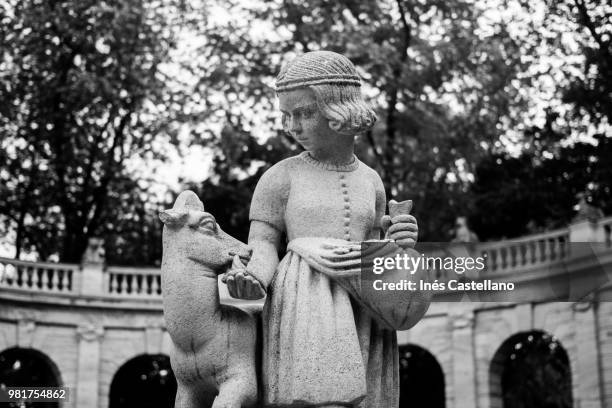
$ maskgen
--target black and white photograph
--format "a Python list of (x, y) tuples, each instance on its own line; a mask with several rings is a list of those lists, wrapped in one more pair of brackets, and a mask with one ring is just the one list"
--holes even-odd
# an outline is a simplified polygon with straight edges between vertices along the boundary
[(612, 408), (612, 3), (599, 0), (0, 0), (0, 408)]

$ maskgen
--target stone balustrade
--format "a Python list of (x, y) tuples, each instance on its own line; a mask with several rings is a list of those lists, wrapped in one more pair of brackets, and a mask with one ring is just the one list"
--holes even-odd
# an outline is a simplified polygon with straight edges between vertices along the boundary
[(487, 259), (487, 269), (489, 273), (515, 271), (528, 267), (539, 266), (567, 258), (569, 252), (570, 232), (567, 228), (534, 235), (508, 241), (501, 241), (479, 244), (478, 247), (480, 254)]
[(22, 261), (0, 257), (0, 287), (30, 291), (45, 292), (71, 293), (74, 292), (75, 284), (79, 270), (79, 265), (72, 264), (47, 263)]
[(156, 268), (140, 268), (118, 267), (108, 267), (105, 271), (106, 280), (104, 286), (108, 294), (120, 297), (124, 296), (131, 297), (157, 297), (161, 296), (161, 279), (160, 270)]
[[(161, 302), (161, 277), (159, 268), (121, 267), (87, 263), (82, 265), (53, 263), (30, 262), (4, 258), (0, 258), (0, 292), (7, 291), (14, 293), (42, 293), (57, 296), (93, 297), (99, 299), (145, 301)], [(547, 270), (546, 266), (567, 258), (570, 254), (570, 242), (584, 242), (588, 240), (603, 243), (605, 249), (612, 249), (612, 217), (607, 217), (596, 222), (582, 221), (566, 228), (511, 240), (473, 244), (477, 253), (487, 258), (487, 274), (519, 273), (523, 271)], [(435, 277), (443, 280), (448, 274)]]

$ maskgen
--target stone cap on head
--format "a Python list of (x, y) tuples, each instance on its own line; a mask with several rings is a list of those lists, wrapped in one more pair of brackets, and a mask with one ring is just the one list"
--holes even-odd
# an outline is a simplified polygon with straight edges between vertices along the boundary
[(328, 84), (345, 85), (360, 87), (361, 81), (352, 62), (346, 57), (340, 54), (329, 51), (312, 51), (304, 54), (287, 63), (281, 70), (277, 78), (276, 85), (276, 92), (285, 92), (314, 85)]

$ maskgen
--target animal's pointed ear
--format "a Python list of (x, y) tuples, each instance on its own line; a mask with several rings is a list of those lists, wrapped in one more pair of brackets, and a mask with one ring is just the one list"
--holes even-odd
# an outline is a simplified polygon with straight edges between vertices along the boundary
[(188, 211), (182, 210), (168, 209), (170, 210), (161, 210), (159, 213), (159, 218), (165, 225), (170, 226), (176, 226), (180, 224), (184, 223), (188, 215)]
[(186, 209), (190, 209), (198, 211), (205, 211), (204, 206), (198, 197), (193, 191), (189, 190), (184, 190), (186, 191), (181, 192), (177, 198), (174, 204), (173, 209), (179, 210), (184, 208)]

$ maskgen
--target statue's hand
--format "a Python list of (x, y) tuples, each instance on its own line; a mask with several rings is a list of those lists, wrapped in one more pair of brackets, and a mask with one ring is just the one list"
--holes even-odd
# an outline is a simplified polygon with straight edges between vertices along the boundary
[(240, 299), (251, 300), (255, 300), (263, 298), (266, 293), (266, 291), (258, 280), (247, 272), (246, 267), (241, 261), (238, 255), (235, 254), (231, 267), (224, 275), (221, 280), (227, 284), (227, 285), (230, 296)]
[(415, 217), (409, 214), (402, 214), (392, 217), (385, 215), (381, 220), (381, 226), (385, 234), (385, 238), (394, 240), (400, 247), (407, 248), (412, 248), (415, 246), (418, 236), (418, 225)]
[(400, 202), (393, 200), (389, 200), (389, 209), (390, 215), (384, 215), (381, 220), (381, 228), (385, 234), (385, 238), (391, 239), (395, 241), (397, 245), (403, 248), (414, 248), (418, 237), (418, 225), (415, 217), (409, 214), (412, 209), (412, 200), (408, 200)]

